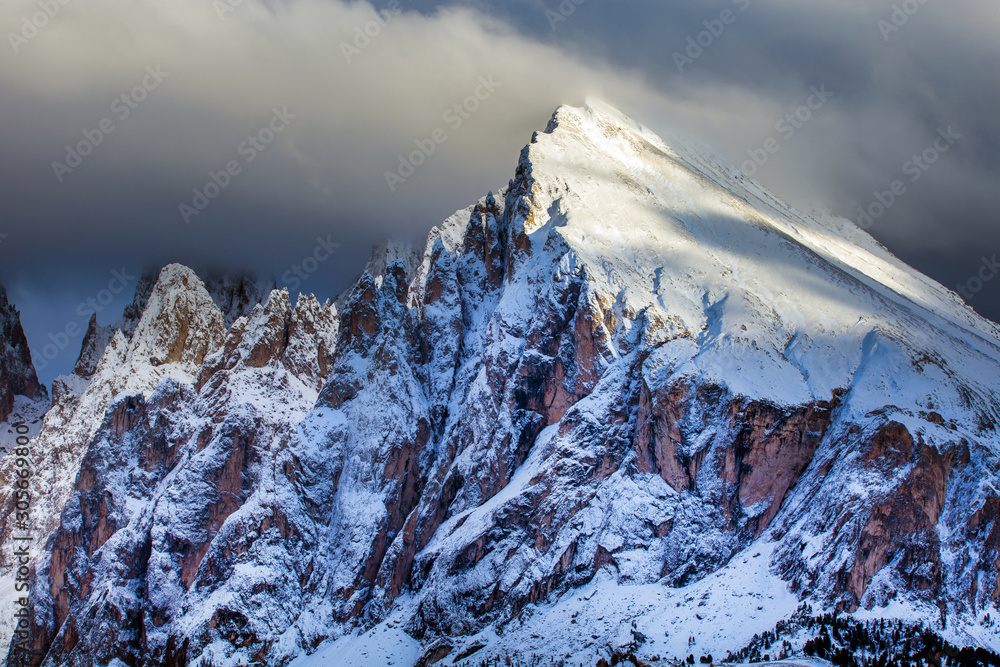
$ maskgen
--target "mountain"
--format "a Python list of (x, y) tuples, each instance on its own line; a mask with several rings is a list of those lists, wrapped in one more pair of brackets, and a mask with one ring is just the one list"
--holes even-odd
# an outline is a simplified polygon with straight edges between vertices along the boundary
[(332, 305), (277, 290), (230, 326), (198, 277), (176, 264), (161, 271), (130, 340), (116, 333), (83, 393), (50, 411), (35, 450), (59, 453), (59, 478), (47, 483), (66, 490), (32, 511), (37, 533), (50, 536), (34, 554), (31, 665), (287, 665), (477, 664), (514, 655), (591, 665), (625, 645), (643, 660), (738, 650), (806, 605), (857, 616), (924, 622), (957, 644), (1000, 648), (990, 620), (1000, 596), (998, 498), (1000, 327), (976, 315), (956, 295), (906, 266), (848, 220), (805, 217), (687, 139), (665, 141), (611, 107), (594, 100), (581, 108), (561, 107), (524, 150), (510, 183), (432, 229), (421, 252), (394, 243), (378, 248), (358, 281)]
[[(120, 395), (150, 395), (164, 379), (170, 378), (189, 383), (196, 381), (208, 353), (217, 351), (226, 339), (225, 322), (234, 322), (258, 304), (248, 302), (259, 295), (268, 282), (247, 276), (209, 277), (205, 283), (188, 268), (173, 264), (157, 274), (144, 274), (138, 281), (133, 302), (125, 308), (122, 318), (114, 325), (100, 326), (92, 316), (73, 374), (54, 379), (52, 404), (39, 428), (34, 428), (31, 450), (32, 484), (37, 496), (33, 499), (29, 532), (35, 537), (31, 544), (32, 555), (37, 555), (59, 523), (61, 512), (74, 489), (83, 456), (111, 406)], [(0, 525), (0, 589), (13, 589), (14, 568), (11, 559), (17, 544), (13, 533), (15, 496), (10, 486), (17, 469), (15, 459), (9, 458), (0, 463), (0, 507), (5, 520)], [(0, 635), (8, 641), (15, 597), (4, 595)]]

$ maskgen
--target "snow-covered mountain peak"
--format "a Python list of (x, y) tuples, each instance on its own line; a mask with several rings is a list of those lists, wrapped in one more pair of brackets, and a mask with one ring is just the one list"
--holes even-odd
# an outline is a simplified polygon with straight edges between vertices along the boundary
[(165, 367), (161, 375), (170, 374), (189, 382), (196, 376), (205, 356), (219, 347), (225, 338), (225, 325), (223, 315), (212, 299), (201, 280), (190, 268), (177, 264), (170, 264), (162, 270), (133, 336), (128, 357), (134, 362), (146, 362), (153, 367)]
[[(100, 326), (95, 315), (91, 317), (73, 374), (88, 378), (93, 375), (107, 345), (116, 330), (121, 330), (127, 341), (131, 338), (146, 308), (146, 304), (159, 277), (159, 271), (146, 271), (138, 280), (134, 300), (124, 310), (122, 317), (114, 324)], [(236, 320), (249, 314), (256, 305), (264, 302), (275, 287), (274, 277), (263, 277), (242, 273), (209, 273), (203, 282), (206, 291), (223, 315), (226, 328), (231, 327)]]
[[(977, 315), (954, 293), (900, 261), (873, 238), (850, 221), (836, 216), (811, 217), (791, 207), (692, 137), (670, 130), (666, 140), (602, 100), (589, 98), (583, 107), (562, 106), (555, 112), (544, 134), (536, 134), (521, 159), (529, 163), (533, 177), (538, 180), (540, 171), (556, 176), (556, 182), (575, 183), (577, 174), (585, 178), (574, 191), (576, 198), (588, 199), (587, 194), (600, 186), (618, 185), (617, 199), (612, 201), (657, 208), (667, 217), (684, 224), (678, 232), (689, 234), (705, 245), (722, 244), (731, 251), (742, 251), (742, 243), (761, 233), (775, 234), (837, 274), (844, 274), (876, 292), (889, 308), (902, 307), (963, 338), (969, 334), (982, 339), (971, 344), (980, 348), (985, 341), (996, 357), (1000, 326)], [(631, 219), (625, 210), (615, 216), (600, 219), (604, 226)], [(727, 222), (750, 228), (749, 233), (729, 234)], [(545, 163), (558, 164), (558, 169), (543, 169)], [(749, 252), (756, 251), (759, 244), (750, 242)], [(653, 230), (660, 235), (667, 231), (663, 227)], [(542, 189), (552, 190), (551, 182)]]
[[(652, 132), (606, 104), (592, 100), (585, 107), (559, 107), (544, 133), (537, 133), (522, 154), (508, 206), (519, 206), (515, 224), (521, 224), (536, 253), (561, 253), (567, 266), (587, 273), (598, 299), (611, 305), (619, 353), (626, 350), (630, 323), (669, 330), (659, 337), (666, 370), (678, 377), (699, 375), (741, 395), (791, 405), (830, 399), (835, 390), (866, 385), (872, 392), (854, 392), (855, 407), (863, 413), (883, 405), (885, 382), (913, 389), (897, 397), (901, 410), (916, 412), (926, 401), (930, 373), (953, 377), (979, 394), (991, 420), (999, 410), (990, 388), (1000, 372), (1000, 329), (972, 312), (951, 292), (892, 257), (874, 239), (847, 222), (817, 221), (791, 208), (707, 150), (672, 136), (669, 146)], [(888, 358), (894, 354), (913, 358), (925, 353), (938, 361), (931, 367), (895, 366)], [(956, 389), (953, 406), (961, 413), (969, 409)]]
[(581, 107), (563, 105), (556, 109), (545, 130), (546, 135), (560, 128), (564, 131), (571, 129), (595, 144), (602, 145), (606, 148), (629, 136), (640, 138), (652, 146), (669, 153), (676, 153), (660, 136), (650, 129), (607, 102), (596, 97), (587, 97)]

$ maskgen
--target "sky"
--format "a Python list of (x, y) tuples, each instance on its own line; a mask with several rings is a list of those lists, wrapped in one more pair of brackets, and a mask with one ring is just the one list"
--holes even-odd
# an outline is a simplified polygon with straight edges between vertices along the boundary
[[(373, 3), (330, 0), (5, 0), (0, 6), (0, 280), (19, 309), (43, 382), (72, 369), (91, 312), (103, 325), (116, 321), (142, 270), (177, 261), (199, 270), (267, 273), (292, 290), (333, 298), (361, 272), (373, 244), (391, 236), (420, 244), (430, 227), (511, 179), (521, 149), (559, 106), (599, 96), (657, 132), (681, 131), (694, 136), (779, 196), (806, 211), (844, 216), (862, 225), (897, 256), (961, 294), (981, 314), (1000, 321), (1000, 285), (994, 256), (1000, 252), (1000, 39), (1000, 6), (993, 0), (714, 0), (709, 2), (649, 0), (379, 0)], [(399, 157), (432, 145), (414, 173), (399, 170)]]

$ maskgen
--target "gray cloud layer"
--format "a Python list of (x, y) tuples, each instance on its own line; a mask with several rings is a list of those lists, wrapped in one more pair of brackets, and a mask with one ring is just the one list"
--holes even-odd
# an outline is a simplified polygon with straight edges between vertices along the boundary
[[(997, 125), (1000, 59), (996, 5), (980, 0), (898, 2), (916, 10), (892, 31), (893, 2), (723, 0), (716, 2), (517, 0), (510, 2), (381, 2), (219, 0), (15, 1), (0, 6), (0, 24), (6, 37), (0, 62), (0, 119), (0, 276), (21, 308), (33, 343), (78, 317), (74, 305), (104, 289), (114, 269), (180, 261), (199, 267), (248, 268), (280, 275), (312, 254), (321, 240), (342, 245), (300, 288), (330, 297), (359, 271), (372, 243), (390, 235), (419, 239), (432, 224), (510, 178), (520, 149), (560, 103), (579, 103), (585, 95), (603, 96), (657, 131), (675, 127), (695, 134), (739, 166), (770, 145), (762, 165), (746, 164), (765, 185), (802, 208), (821, 207), (853, 219), (899, 178), (906, 189), (869, 230), (896, 253), (952, 288), (976, 273), (982, 255), (1000, 252)], [(949, 125), (962, 136), (915, 183), (903, 169)], [(431, 137), (446, 138), (414, 173), (390, 190), (384, 174)], [(981, 312), (998, 320), (997, 286), (989, 283), (971, 301)], [(802, 123), (793, 118), (815, 86), (834, 93)], [(32, 36), (24, 23), (42, 7), (55, 14)], [(213, 193), (212, 173), (220, 193), (195, 216), (196, 190)], [(66, 147), (101, 142), (77, 163)], [(67, 369), (75, 352), (71, 344), (51, 368)], [(470, 109), (453, 107), (478, 94)], [(100, 320), (112, 322), (115, 303)], [(178, 206), (191, 205), (186, 223)]]

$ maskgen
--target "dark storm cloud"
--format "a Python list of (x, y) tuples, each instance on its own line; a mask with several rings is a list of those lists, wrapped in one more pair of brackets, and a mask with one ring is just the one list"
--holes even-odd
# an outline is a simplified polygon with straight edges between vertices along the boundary
[[(33, 344), (75, 317), (70, 306), (102, 290), (112, 270), (181, 261), (199, 268), (247, 268), (282, 276), (324, 241), (342, 244), (300, 288), (331, 297), (360, 270), (371, 244), (390, 234), (419, 241), (431, 225), (509, 179), (522, 146), (560, 103), (579, 103), (588, 93), (605, 97), (657, 131), (675, 127), (692, 132), (739, 166), (772, 139), (779, 149), (753, 168), (755, 178), (800, 207), (821, 207), (854, 219), (897, 179), (906, 179), (906, 190), (869, 229), (899, 255), (952, 288), (978, 271), (982, 253), (1000, 251), (997, 126), (999, 50), (994, 35), (999, 23), (994, 5), (978, 1), (906, 0), (918, 9), (889, 34), (879, 20), (892, 21), (893, 3), (771, 1), (670, 2), (590, 0), (432, 3), (415, 0), (369, 4), (316, 0), (276, 3), (182, 0), (171, 4), (140, 1), (68, 2), (15, 52), (8, 33), (20, 35), (39, 4), (20, 0), (0, 8), (0, 26), (8, 36), (0, 63), (0, 234), (0, 276), (21, 308)], [(903, 168), (949, 125), (962, 137), (913, 183)], [(834, 94), (790, 135), (780, 121), (808, 104), (814, 86)], [(973, 305), (996, 320), (999, 281), (974, 295)], [(384, 173), (409, 174), (399, 156), (434, 149), (410, 175), (388, 184)], [(75, 159), (66, 148), (99, 141), (91, 154)], [(474, 97), (475, 110), (453, 109)]]
[[(3, 179), (0, 276), (22, 310), (30, 341), (44, 344), (78, 318), (71, 306), (101, 291), (111, 270), (126, 267), (133, 271), (177, 260), (198, 268), (251, 269), (281, 277), (312, 254), (320, 242), (341, 245), (315, 272), (288, 285), (332, 297), (361, 269), (372, 244), (389, 235), (420, 240), (433, 224), (508, 181), (522, 147), (561, 101), (578, 102), (591, 91), (618, 99), (641, 99), (650, 93), (635, 80), (597, 65), (585, 65), (551, 47), (525, 40), (505, 25), (468, 9), (392, 13), (375, 24), (371, 5), (303, 0), (272, 9), (249, 1), (220, 16), (211, 2), (183, 0), (173, 3), (129, 2), (69, 3), (0, 62), (0, 112), (5, 128), (0, 138), (0, 175)], [(434, 152), (401, 183), (387, 183), (385, 173), (400, 170), (398, 160), (430, 142)], [(17, 32), (38, 5), (15, 1), (0, 8), (0, 25)], [(49, 367), (67, 371), (80, 341), (78, 336)], [(102, 324), (115, 321), (114, 308), (98, 314)]]

